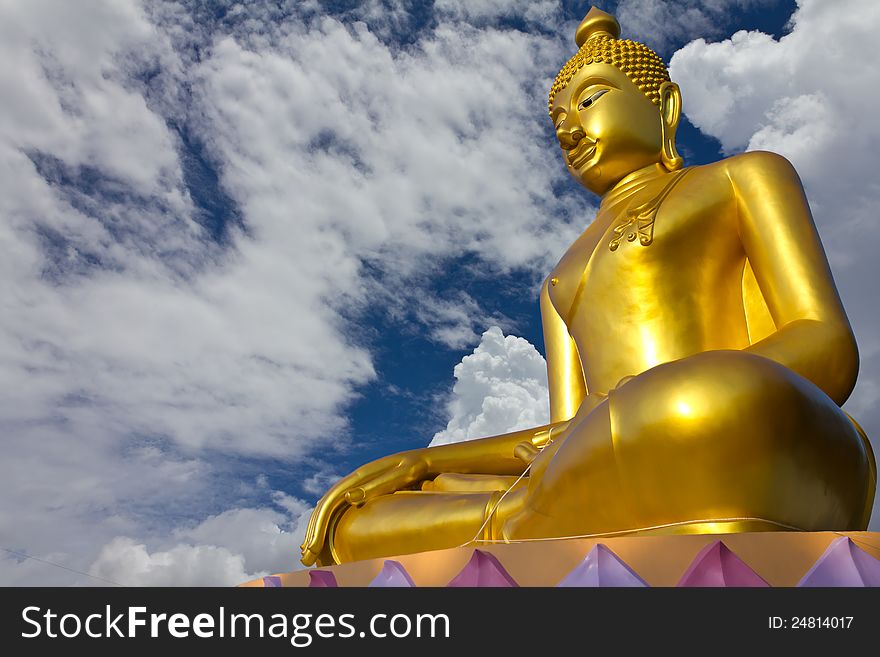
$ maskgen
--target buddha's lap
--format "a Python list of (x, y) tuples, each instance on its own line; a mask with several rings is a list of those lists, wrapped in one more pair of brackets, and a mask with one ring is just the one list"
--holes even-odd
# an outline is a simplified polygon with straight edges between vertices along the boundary
[[(538, 514), (543, 525), (555, 518), (566, 518), (564, 531), (607, 531), (713, 517), (759, 517), (807, 529), (863, 528), (873, 495), (873, 461), (869, 445), (843, 411), (815, 385), (779, 364), (743, 351), (708, 352), (653, 368), (610, 392), (608, 402), (571, 426), (558, 449), (531, 480), (523, 514)], [(522, 535), (543, 531), (521, 517), (512, 521)]]

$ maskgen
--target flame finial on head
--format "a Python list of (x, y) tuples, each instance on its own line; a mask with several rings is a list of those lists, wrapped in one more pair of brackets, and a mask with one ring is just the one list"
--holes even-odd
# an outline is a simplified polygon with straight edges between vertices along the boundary
[(575, 39), (577, 46), (580, 47), (593, 35), (599, 33), (603, 33), (612, 38), (618, 39), (620, 35), (620, 27), (619, 23), (615, 17), (593, 6), (577, 28)]

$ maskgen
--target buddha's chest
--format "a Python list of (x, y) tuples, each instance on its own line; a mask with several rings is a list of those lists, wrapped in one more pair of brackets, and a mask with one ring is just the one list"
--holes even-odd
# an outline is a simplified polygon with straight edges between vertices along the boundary
[(667, 295), (680, 300), (699, 292), (699, 287), (712, 281), (711, 285), (717, 287), (719, 277), (736, 276), (736, 262), (742, 251), (736, 228), (735, 209), (726, 194), (707, 196), (703, 187), (688, 182), (663, 195), (663, 185), (648, 187), (628, 198), (601, 209), (593, 223), (571, 246), (551, 273), (550, 298), (559, 313), (570, 327), (578, 314), (607, 313), (613, 308), (644, 307), (646, 301), (662, 302)]

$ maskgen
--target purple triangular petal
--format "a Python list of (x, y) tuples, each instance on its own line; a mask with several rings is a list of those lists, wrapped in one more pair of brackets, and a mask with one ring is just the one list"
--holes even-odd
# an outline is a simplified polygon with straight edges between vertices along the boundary
[(319, 587), (338, 587), (338, 585), (334, 574), (330, 571), (318, 570), (310, 570), (309, 573), (310, 579), (309, 586), (310, 588)]
[(448, 587), (518, 587), (518, 585), (502, 566), (495, 556), (490, 553), (475, 549), (472, 557), (459, 574), (449, 582)]
[(678, 587), (767, 587), (770, 585), (736, 555), (728, 549), (722, 541), (716, 540), (706, 546), (699, 552), (678, 583)]
[(403, 566), (399, 562), (392, 560), (386, 560), (381, 571), (370, 583), (368, 587), (415, 587), (415, 584)]
[(279, 576), (266, 576), (262, 578), (264, 587), (282, 587), (281, 580)]
[(834, 540), (799, 582), (798, 587), (880, 587), (880, 561), (861, 549), (849, 537), (843, 536)]
[(640, 577), (608, 547), (600, 543), (593, 548), (581, 563), (572, 570), (557, 586), (561, 587), (645, 587), (649, 585)]

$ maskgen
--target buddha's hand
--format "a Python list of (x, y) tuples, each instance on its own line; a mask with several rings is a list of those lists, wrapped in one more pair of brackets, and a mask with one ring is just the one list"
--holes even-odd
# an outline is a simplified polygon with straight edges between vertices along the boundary
[(428, 460), (424, 449), (403, 452), (378, 459), (361, 467), (335, 484), (318, 502), (311, 516), (305, 539), (302, 545), (302, 562), (307, 566), (313, 565), (325, 549), (329, 540), (328, 534), (331, 522), (349, 507), (363, 505), (368, 499), (413, 487), (425, 479), (428, 474)]
[[(514, 456), (518, 458), (528, 465), (531, 465), (542, 452), (549, 447), (555, 452), (554, 445), (558, 448), (560, 439), (563, 439), (567, 430), (575, 420), (568, 420), (570, 421), (555, 424), (535, 433), (530, 440), (524, 441), (517, 444), (514, 449)], [(591, 409), (603, 401), (594, 398), (592, 401)]]

